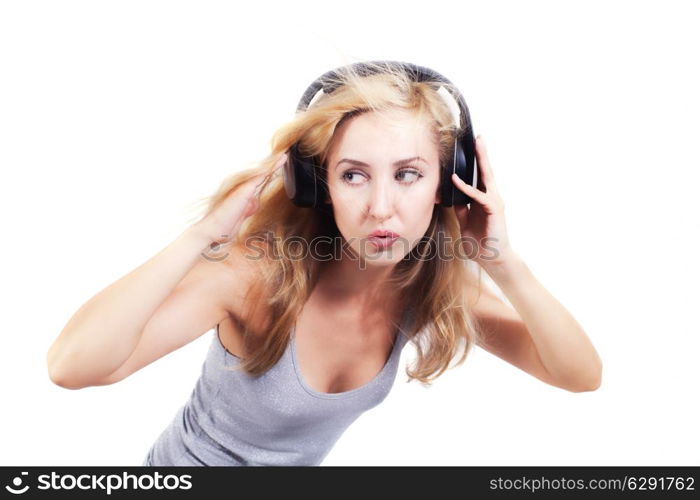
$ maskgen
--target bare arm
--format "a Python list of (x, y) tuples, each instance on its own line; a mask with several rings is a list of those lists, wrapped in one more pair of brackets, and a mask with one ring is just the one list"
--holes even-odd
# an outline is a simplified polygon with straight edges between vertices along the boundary
[(572, 315), (539, 283), (522, 259), (512, 251), (500, 264), (485, 267), (487, 271), (514, 307), (508, 307), (499, 300), (488, 299), (481, 309), (487, 313), (488, 323), (494, 331), (493, 344), (486, 349), (533, 375), (553, 385), (575, 392), (592, 391), (600, 386), (602, 378), (602, 361), (588, 336)]
[[(47, 362), (50, 379), (56, 384), (71, 389), (114, 383), (159, 358), (193, 340), (216, 325), (232, 309), (231, 296), (246, 283), (246, 267), (239, 251), (232, 251), (227, 263), (211, 261), (199, 256), (211, 243), (225, 234), (234, 239), (244, 219), (254, 213), (259, 205), (256, 192), (266, 174), (261, 174), (247, 179), (224, 198), (204, 219), (185, 230), (178, 238), (149, 260), (103, 290), (86, 302), (70, 319), (47, 353)], [(280, 168), (286, 160), (286, 154), (281, 154), (275, 168)], [(233, 275), (225, 266), (235, 269)]]
[(208, 236), (195, 225), (190, 227), (156, 255), (94, 296), (73, 315), (48, 351), (47, 360), (51, 380), (60, 385), (77, 387), (84, 381), (92, 380), (111, 373), (121, 366), (133, 352), (147, 323), (157, 309), (193, 267), (211, 241)]

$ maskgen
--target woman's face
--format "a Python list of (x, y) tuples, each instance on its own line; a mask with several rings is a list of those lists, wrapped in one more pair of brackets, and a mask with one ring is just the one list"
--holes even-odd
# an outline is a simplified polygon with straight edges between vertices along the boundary
[[(369, 111), (352, 117), (340, 124), (335, 133), (328, 156), (328, 189), (336, 224), (350, 248), (369, 265), (394, 265), (402, 260), (426, 233), (431, 220), (435, 204), (439, 202), (439, 151), (429, 127), (406, 110), (395, 110), (388, 117)], [(379, 229), (388, 230), (400, 235), (393, 245), (383, 249), (373, 244), (369, 238), (370, 233)]]

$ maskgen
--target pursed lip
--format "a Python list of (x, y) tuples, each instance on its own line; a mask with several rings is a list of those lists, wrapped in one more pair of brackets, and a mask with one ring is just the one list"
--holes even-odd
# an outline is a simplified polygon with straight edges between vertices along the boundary
[(386, 230), (375, 230), (369, 234), (368, 238), (379, 237), (385, 237), (393, 239), (397, 238), (400, 236), (398, 234), (393, 232), (394, 231)]

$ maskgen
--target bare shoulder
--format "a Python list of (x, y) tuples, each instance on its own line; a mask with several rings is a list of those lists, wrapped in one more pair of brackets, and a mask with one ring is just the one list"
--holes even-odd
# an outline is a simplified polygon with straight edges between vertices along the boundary
[(247, 247), (242, 243), (238, 243), (227, 248), (225, 258), (215, 264), (216, 272), (225, 275), (226, 286), (222, 296), (223, 306), (227, 314), (220, 327), (220, 337), (226, 346), (226, 339), (239, 338), (228, 341), (233, 343), (232, 347), (241, 346), (240, 339), (242, 335), (242, 324), (248, 316), (251, 308), (255, 306), (256, 315), (252, 318), (251, 331), (265, 332), (269, 318), (268, 312), (262, 306), (264, 299), (248, 295), (253, 286), (259, 283), (270, 266), (270, 261), (260, 248), (252, 246)]

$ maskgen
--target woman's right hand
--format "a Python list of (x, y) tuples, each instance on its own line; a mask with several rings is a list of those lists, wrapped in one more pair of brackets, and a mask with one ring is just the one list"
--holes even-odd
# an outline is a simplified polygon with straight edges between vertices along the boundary
[(256, 212), (259, 207), (259, 188), (269, 176), (273, 175), (278, 169), (284, 165), (288, 156), (286, 152), (279, 157), (275, 166), (266, 174), (261, 174), (250, 179), (241, 185), (219, 204), (215, 209), (196, 224), (213, 242), (217, 242), (234, 238), (244, 220)]

